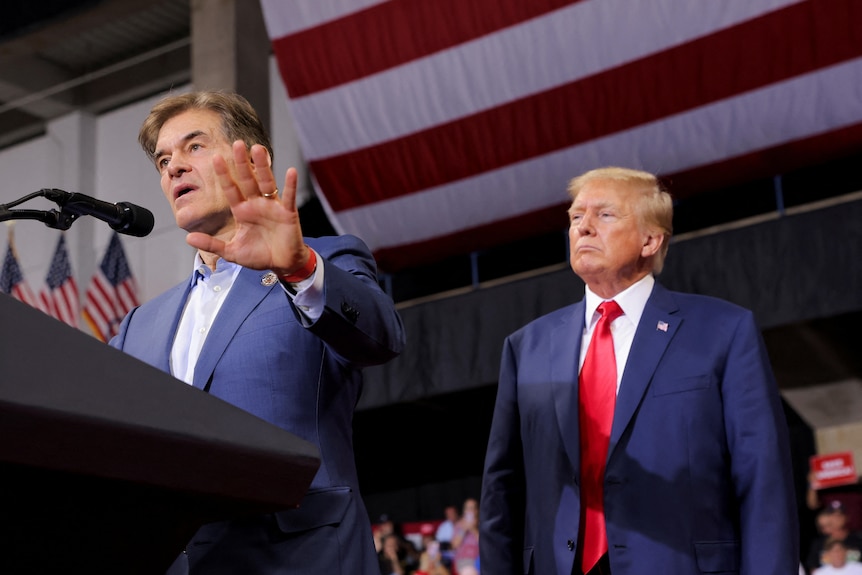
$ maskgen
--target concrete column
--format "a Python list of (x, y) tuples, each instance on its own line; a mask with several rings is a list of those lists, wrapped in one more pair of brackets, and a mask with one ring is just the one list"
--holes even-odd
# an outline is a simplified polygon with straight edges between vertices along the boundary
[(238, 92), (246, 97), (258, 113), (267, 129), (271, 132), (269, 93), (269, 69), (268, 64), (271, 46), (264, 23), (260, 3), (256, 0), (190, 0), (192, 52), (191, 58), (192, 82), (195, 89), (214, 89)]
[[(96, 197), (96, 118), (86, 112), (74, 112), (47, 124), (47, 141), (50, 155), (54, 156), (59, 175), (56, 186), (66, 190)], [(108, 226), (91, 217), (86, 216), (78, 218), (67, 234), (67, 249), (73, 264), (73, 272), (77, 279), (80, 295), (83, 296), (97, 264), (97, 256), (95, 246), (96, 226)], [(56, 234), (45, 234), (50, 243), (51, 256), (56, 243)], [(47, 270), (50, 259), (45, 264)]]

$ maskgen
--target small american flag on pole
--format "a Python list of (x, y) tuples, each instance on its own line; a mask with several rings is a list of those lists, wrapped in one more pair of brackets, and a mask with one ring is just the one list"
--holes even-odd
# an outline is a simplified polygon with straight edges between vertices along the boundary
[(64, 235), (60, 235), (54, 255), (46, 279), (46, 286), (40, 294), (44, 311), (53, 317), (73, 327), (79, 327), (79, 294), (76, 282), (72, 274), (71, 266), (68, 255)]
[(16, 251), (14, 246), (13, 233), (10, 226), (7, 248), (0, 274), (0, 292), (6, 293), (10, 295), (14, 298), (37, 309), (40, 309), (39, 303), (31, 289), (29, 287), (21, 271), (17, 258)]
[(106, 342), (117, 333), (120, 322), (131, 309), (138, 305), (136, 284), (132, 275), (118, 234), (115, 232), (112, 236), (104, 257), (96, 271), (87, 290), (84, 307), (83, 315), (96, 337)]

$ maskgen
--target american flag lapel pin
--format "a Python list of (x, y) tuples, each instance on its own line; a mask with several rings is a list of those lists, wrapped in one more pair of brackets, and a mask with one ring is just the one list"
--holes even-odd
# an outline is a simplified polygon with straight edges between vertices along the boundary
[(656, 329), (663, 332), (667, 332), (668, 328), (669, 327), (667, 322), (662, 321), (658, 321)]

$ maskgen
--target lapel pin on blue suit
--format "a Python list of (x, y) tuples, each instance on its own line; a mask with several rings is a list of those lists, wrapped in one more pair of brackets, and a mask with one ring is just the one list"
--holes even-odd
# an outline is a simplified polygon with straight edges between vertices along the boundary
[(261, 276), (261, 285), (268, 287), (273, 285), (279, 280), (274, 272), (269, 272)]
[(669, 326), (667, 322), (662, 321), (658, 321), (656, 329), (663, 332), (667, 332)]

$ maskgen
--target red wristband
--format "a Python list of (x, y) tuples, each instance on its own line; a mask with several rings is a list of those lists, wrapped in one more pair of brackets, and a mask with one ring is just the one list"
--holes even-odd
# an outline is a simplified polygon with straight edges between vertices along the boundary
[(292, 274), (281, 276), (280, 279), (289, 283), (297, 283), (309, 278), (315, 271), (317, 262), (316, 253), (309, 247), (309, 255), (310, 253), (307, 263), (302, 268), (295, 270)]

